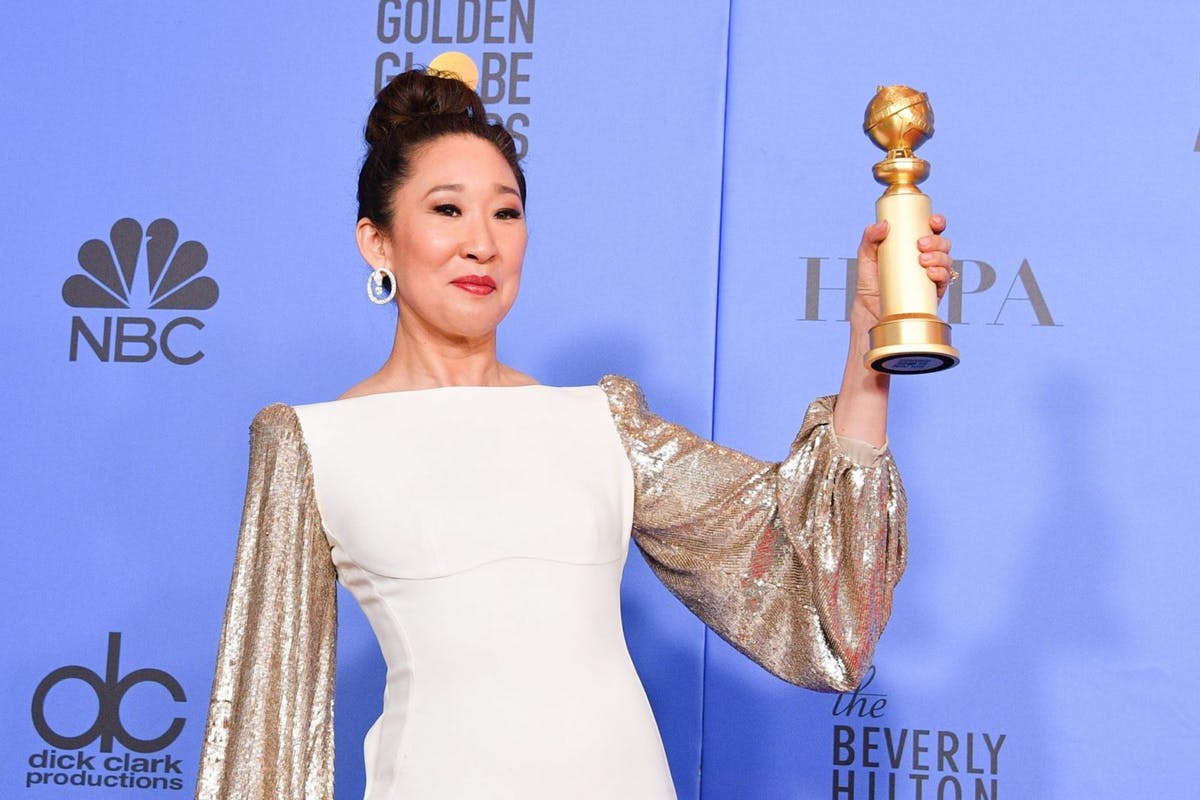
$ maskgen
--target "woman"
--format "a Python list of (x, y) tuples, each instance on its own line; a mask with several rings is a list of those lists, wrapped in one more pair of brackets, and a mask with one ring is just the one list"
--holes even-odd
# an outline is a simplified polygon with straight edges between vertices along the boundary
[[(250, 479), (196, 797), (329, 798), (332, 794), (332, 710), (335, 626), (334, 575), (359, 599), (389, 665), (383, 713), (365, 739), (368, 798), (670, 798), (675, 796), (654, 720), (625, 648), (619, 614), (619, 582), (631, 531), (662, 580), (718, 633), (783, 679), (814, 688), (850, 689), (859, 682), (890, 612), (891, 592), (904, 567), (904, 495), (884, 442), (888, 380), (862, 367), (867, 329), (879, 316), (875, 253), (887, 227), (873, 224), (864, 233), (848, 360), (839, 398), (815, 401), (786, 461), (769, 465), (710, 443), (650, 413), (635, 383), (612, 375), (589, 387), (548, 387), (496, 360), (496, 329), (515, 300), (526, 242), (524, 178), (508, 133), (488, 123), (477, 95), (457, 80), (410, 71), (382, 91), (365, 129), (369, 150), (360, 176), (357, 244), (373, 272), (368, 290), (399, 307), (394, 346), (382, 368), (332, 403), (264, 409), (252, 426)], [(930, 279), (943, 291), (950, 278), (949, 242), (936, 234), (920, 245)]]

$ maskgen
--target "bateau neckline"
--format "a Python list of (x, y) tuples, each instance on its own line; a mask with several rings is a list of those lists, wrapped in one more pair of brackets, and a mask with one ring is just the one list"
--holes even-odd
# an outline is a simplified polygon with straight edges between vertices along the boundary
[(337, 398), (324, 402), (331, 403), (348, 403), (375, 398), (389, 398), (409, 396), (421, 396), (454, 391), (509, 392), (514, 391), (539, 389), (561, 391), (600, 389), (599, 384), (589, 384), (569, 386), (560, 386), (547, 384), (536, 383), (505, 386), (475, 385), (451, 385), (413, 389), (394, 390), (367, 394), (344, 398)]

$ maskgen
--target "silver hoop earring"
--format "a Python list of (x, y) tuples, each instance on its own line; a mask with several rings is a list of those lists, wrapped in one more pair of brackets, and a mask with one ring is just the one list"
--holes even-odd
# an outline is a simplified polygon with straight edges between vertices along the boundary
[(376, 267), (368, 277), (367, 286), (367, 293), (370, 300), (374, 303), (382, 305), (389, 303), (396, 295), (396, 282), (393, 273), (385, 267)]

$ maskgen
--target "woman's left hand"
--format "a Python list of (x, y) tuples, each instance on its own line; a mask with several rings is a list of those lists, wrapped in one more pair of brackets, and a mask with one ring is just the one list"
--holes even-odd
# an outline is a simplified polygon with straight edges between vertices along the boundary
[(934, 235), (920, 238), (917, 242), (920, 262), (930, 279), (934, 281), (937, 287), (937, 299), (941, 300), (949, 286), (957, 276), (953, 269), (953, 259), (951, 255), (951, 241), (942, 235), (947, 223), (941, 214), (930, 217), (930, 226)]
[[(855, 299), (861, 301), (878, 320), (880, 313), (878, 251), (879, 245), (887, 236), (888, 226), (885, 221), (866, 226), (858, 250), (858, 276)], [(917, 241), (921, 266), (925, 268), (927, 276), (937, 285), (937, 297), (939, 302), (955, 275), (952, 268), (951, 241), (942, 235), (946, 227), (945, 217), (939, 214), (930, 217), (930, 225), (933, 235), (923, 237)]]
[[(881, 309), (878, 258), (879, 245), (889, 233), (886, 221), (866, 226), (858, 250), (858, 274), (856, 292), (850, 314), (850, 345), (846, 366), (833, 417), (834, 429), (838, 434), (863, 441), (878, 447), (886, 441), (889, 375), (871, 370), (863, 361), (870, 348), (869, 330), (880, 321)], [(941, 214), (930, 217), (931, 234), (918, 239), (919, 260), (929, 279), (935, 283), (939, 302), (954, 277), (949, 239), (941, 235), (946, 227), (946, 220)]]

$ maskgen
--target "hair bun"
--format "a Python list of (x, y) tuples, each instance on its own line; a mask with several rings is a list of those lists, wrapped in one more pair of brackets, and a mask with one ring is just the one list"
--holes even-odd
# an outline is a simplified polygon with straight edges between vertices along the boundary
[(417, 147), (446, 135), (474, 136), (492, 144), (512, 169), (522, 202), (526, 200), (526, 184), (513, 136), (500, 122), (489, 122), (482, 101), (474, 90), (457, 78), (444, 73), (428, 74), (424, 69), (418, 68), (395, 76), (379, 94), (368, 118), (364, 134), (368, 146), (359, 175), (358, 192), (358, 220), (367, 219), (385, 230), (391, 225), (392, 194), (410, 177)]
[(462, 115), (484, 121), (487, 115), (479, 96), (464, 83), (455, 78), (413, 69), (397, 76), (382, 89), (368, 118), (364, 134), (367, 144), (372, 147), (380, 146), (397, 129), (422, 118), (446, 115)]

